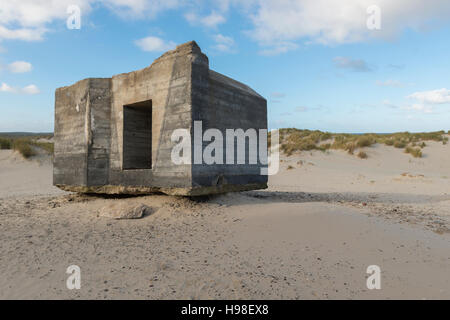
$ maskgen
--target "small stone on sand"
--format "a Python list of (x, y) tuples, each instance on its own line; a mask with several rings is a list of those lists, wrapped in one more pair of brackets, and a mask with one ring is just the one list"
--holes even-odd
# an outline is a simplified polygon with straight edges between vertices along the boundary
[(153, 211), (151, 208), (143, 204), (136, 205), (122, 204), (116, 204), (112, 205), (108, 205), (100, 210), (99, 216), (114, 219), (139, 219), (146, 215), (150, 215)]

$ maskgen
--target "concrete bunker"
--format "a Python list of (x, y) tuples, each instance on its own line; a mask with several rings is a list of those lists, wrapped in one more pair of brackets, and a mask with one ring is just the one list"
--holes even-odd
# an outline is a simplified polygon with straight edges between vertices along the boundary
[[(227, 162), (209, 164), (194, 162), (194, 151), (190, 163), (174, 164), (171, 153), (176, 143), (170, 138), (176, 129), (185, 129), (193, 135), (195, 126), (200, 122), (203, 130), (214, 129), (225, 136), (228, 129), (251, 130), (267, 130), (267, 103), (265, 99), (246, 85), (209, 69), (209, 60), (194, 41), (177, 46), (174, 50), (165, 53), (148, 67), (137, 71), (116, 75), (111, 78), (89, 78), (66, 87), (58, 88), (55, 94), (55, 133), (54, 184), (63, 190), (86, 193), (131, 194), (147, 194), (155, 192), (177, 195), (200, 195), (267, 188), (267, 176), (261, 174), (261, 168), (266, 166), (263, 161), (252, 163), (237, 161), (231, 164)], [(200, 140), (200, 149), (208, 146), (207, 142)], [(193, 150), (198, 147), (193, 138), (191, 144)]]

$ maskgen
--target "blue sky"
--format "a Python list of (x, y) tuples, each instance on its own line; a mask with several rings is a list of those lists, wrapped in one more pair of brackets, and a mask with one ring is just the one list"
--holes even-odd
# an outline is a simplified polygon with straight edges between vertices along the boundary
[[(0, 131), (53, 131), (54, 90), (87, 77), (105, 77), (146, 67), (166, 50), (186, 41), (195, 40), (209, 57), (211, 68), (247, 84), (268, 99), (269, 128), (293, 127), (340, 132), (380, 132), (450, 130), (450, 2), (442, 0), (419, 1), (405, 0), (339, 0), (242, 0), (203, 1), (173, 0), (78, 0), (66, 1), (0, 0)], [(67, 29), (67, 6), (77, 4), (81, 11), (81, 29)], [(374, 17), (366, 8), (375, 3), (380, 13), (380, 29), (368, 30), (367, 20)]]

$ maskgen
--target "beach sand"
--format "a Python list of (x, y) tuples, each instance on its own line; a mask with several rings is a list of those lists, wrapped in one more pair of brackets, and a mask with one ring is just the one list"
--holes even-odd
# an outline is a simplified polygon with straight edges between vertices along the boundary
[[(269, 189), (194, 199), (157, 195), (138, 197), (107, 198), (64, 193), (51, 185), (51, 163), (48, 159), (24, 160), (11, 151), (0, 150), (0, 299), (51, 299), (401, 299), (450, 299), (450, 146), (431, 142), (424, 149), (424, 158), (417, 159), (392, 147), (377, 145), (365, 150), (370, 158), (364, 160), (340, 151), (313, 151), (282, 158), (280, 173), (269, 178)], [(100, 209), (113, 204), (144, 204), (152, 208), (152, 214), (138, 220), (115, 220), (99, 217)], [(81, 290), (66, 289), (66, 268), (77, 264), (81, 270)], [(372, 264), (381, 268), (381, 290), (369, 290), (366, 285), (367, 269)]]

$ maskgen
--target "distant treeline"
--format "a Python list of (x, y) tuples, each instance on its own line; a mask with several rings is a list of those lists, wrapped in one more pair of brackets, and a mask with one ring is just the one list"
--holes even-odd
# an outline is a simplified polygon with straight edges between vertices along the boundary
[(36, 138), (47, 138), (49, 139), (53, 137), (53, 133), (40, 133), (22, 132), (0, 132), (0, 137), (13, 138), (27, 137)]

